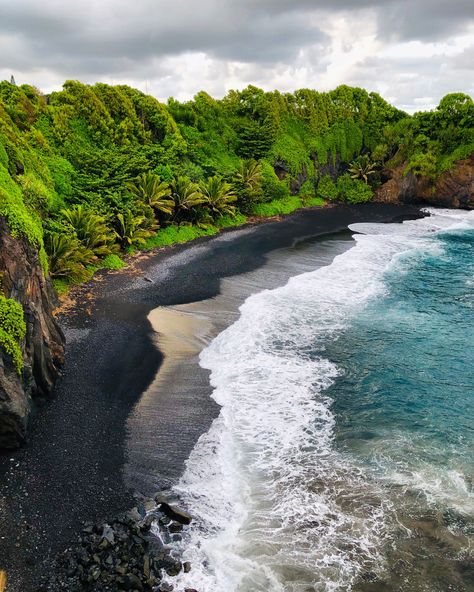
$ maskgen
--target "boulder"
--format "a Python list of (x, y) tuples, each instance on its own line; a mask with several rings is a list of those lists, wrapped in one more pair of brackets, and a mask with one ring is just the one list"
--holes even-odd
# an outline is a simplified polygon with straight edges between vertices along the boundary
[(191, 524), (192, 519), (191, 515), (176, 506), (166, 503), (168, 502), (163, 502), (159, 504), (159, 509), (170, 519), (185, 525)]

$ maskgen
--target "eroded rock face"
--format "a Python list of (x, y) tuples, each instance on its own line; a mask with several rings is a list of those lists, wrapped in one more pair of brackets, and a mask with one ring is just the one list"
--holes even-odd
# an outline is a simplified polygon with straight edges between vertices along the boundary
[(25, 441), (27, 425), (34, 397), (47, 395), (53, 386), (64, 358), (64, 336), (52, 313), (56, 303), (55, 295), (49, 283), (45, 280), (38, 257), (37, 249), (24, 240), (12, 237), (4, 219), (0, 217), (0, 267), (1, 291), (8, 298), (12, 298), (23, 306), (27, 331), (23, 348), (24, 354), (24, 367), (21, 376), (18, 375), (10, 357), (0, 347), (0, 448), (12, 448), (21, 445)]
[(467, 159), (458, 161), (450, 170), (442, 174), (434, 184), (411, 173), (403, 175), (404, 166), (387, 172), (390, 177), (376, 192), (376, 201), (391, 203), (407, 203), (424, 202), (428, 205), (432, 205), (453, 208), (474, 209), (474, 153)]

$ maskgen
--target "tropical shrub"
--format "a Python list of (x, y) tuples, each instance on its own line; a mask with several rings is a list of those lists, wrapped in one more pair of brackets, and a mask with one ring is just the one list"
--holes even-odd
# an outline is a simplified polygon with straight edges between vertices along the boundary
[(107, 224), (105, 218), (99, 215), (82, 205), (79, 205), (72, 208), (60, 210), (65, 221), (72, 227), (79, 242), (87, 249), (97, 256), (104, 256), (109, 254), (116, 250), (116, 245), (114, 245), (114, 234)]
[(158, 175), (150, 172), (146, 172), (138, 176), (135, 181), (127, 184), (127, 188), (136, 198), (149, 206), (158, 213), (162, 213), (170, 215), (173, 213), (174, 202), (171, 198), (171, 191), (168, 183), (162, 181)]
[(361, 156), (350, 164), (348, 171), (352, 179), (356, 179), (361, 180), (368, 185), (372, 176), (376, 174), (376, 164), (373, 162), (371, 162), (369, 156), (366, 154)]
[(358, 179), (353, 179), (349, 174), (345, 174), (338, 178), (337, 184), (338, 198), (352, 204), (363, 203), (371, 200), (373, 196), (373, 191), (369, 185)]
[(201, 183), (201, 191), (203, 199), (202, 203), (210, 213), (213, 219), (226, 215), (234, 216), (236, 212), (235, 206), (231, 205), (238, 199), (232, 190), (231, 185), (218, 176), (213, 176), (205, 182)]
[(147, 217), (143, 215), (137, 215), (128, 209), (125, 213), (119, 212), (116, 217), (114, 222), (115, 234), (120, 246), (124, 249), (128, 249), (145, 244), (147, 238), (150, 237), (153, 233), (154, 228)]
[(171, 196), (174, 204), (173, 209), (173, 220), (179, 224), (186, 219), (191, 220), (196, 216), (196, 208), (204, 203), (205, 199), (198, 185), (185, 176), (178, 176), (171, 185)]
[(48, 258), (50, 275), (54, 278), (81, 277), (85, 272), (85, 266), (91, 263), (95, 258), (93, 252), (82, 245), (74, 235), (68, 234), (62, 234), (54, 233), (47, 233), (45, 237), (45, 247)]
[(241, 161), (239, 168), (234, 177), (232, 185), (237, 196), (237, 200), (238, 206), (243, 213), (248, 213), (252, 208), (255, 203), (262, 201), (264, 196), (262, 188), (262, 164), (255, 160), (251, 159)]

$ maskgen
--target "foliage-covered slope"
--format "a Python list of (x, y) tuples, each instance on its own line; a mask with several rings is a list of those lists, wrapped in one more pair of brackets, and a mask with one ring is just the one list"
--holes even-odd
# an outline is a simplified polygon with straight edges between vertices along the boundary
[(118, 266), (117, 250), (161, 242), (155, 236), (157, 229), (171, 224), (199, 226), (199, 232), (212, 232), (239, 212), (267, 214), (285, 212), (317, 198), (368, 201), (380, 180), (383, 166), (399, 166), (433, 181), (456, 160), (467, 156), (474, 151), (474, 106), (471, 98), (460, 94), (447, 95), (434, 112), (416, 114), (413, 118), (389, 105), (379, 95), (343, 85), (327, 94), (305, 89), (289, 94), (263, 91), (251, 86), (242, 91), (231, 91), (220, 101), (200, 91), (193, 100), (182, 104), (170, 98), (167, 105), (128, 86), (88, 85), (68, 80), (61, 91), (46, 97), (32, 87), (0, 83), (0, 210), (15, 235), (22, 235), (39, 248), (44, 269), (57, 279), (84, 278), (106, 258), (106, 265)]

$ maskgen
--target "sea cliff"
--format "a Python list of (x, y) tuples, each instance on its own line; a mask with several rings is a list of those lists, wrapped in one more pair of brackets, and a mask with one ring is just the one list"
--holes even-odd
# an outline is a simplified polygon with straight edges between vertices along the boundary
[(422, 176), (418, 176), (411, 172), (405, 173), (405, 166), (385, 170), (385, 174), (388, 179), (377, 189), (375, 200), (380, 202), (391, 203), (426, 203), (427, 205), (453, 208), (474, 209), (474, 153), (468, 158), (456, 161), (451, 168), (443, 173), (435, 180)]
[(4, 348), (0, 348), (0, 448), (11, 448), (22, 444), (26, 438), (28, 422), (35, 399), (46, 397), (51, 390), (57, 377), (64, 358), (64, 337), (60, 327), (53, 315), (53, 311), (56, 304), (56, 297), (49, 282), (45, 277), (39, 261), (38, 250), (25, 239), (13, 237), (4, 218), (0, 218), (0, 264), (1, 292), (4, 297), (20, 304), (23, 310), (25, 329), (24, 336), (19, 345), (21, 352), (21, 364), (15, 365), (13, 357)]

